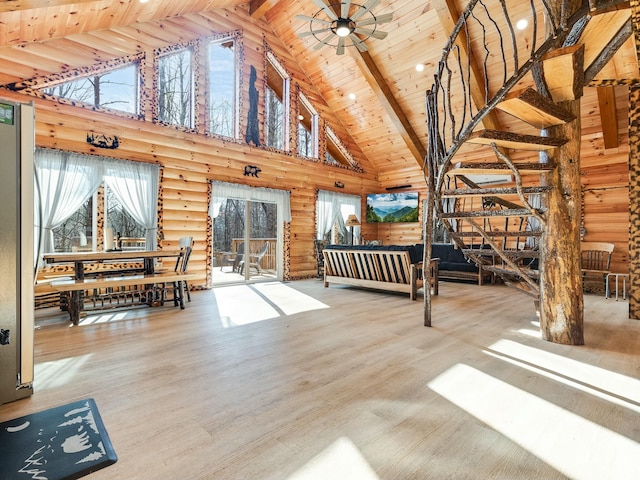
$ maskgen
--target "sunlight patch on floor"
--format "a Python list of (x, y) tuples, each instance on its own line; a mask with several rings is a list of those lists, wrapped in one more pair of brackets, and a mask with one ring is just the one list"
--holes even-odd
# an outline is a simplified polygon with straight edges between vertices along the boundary
[(292, 315), (298, 313), (329, 308), (329, 306), (307, 295), (279, 282), (254, 284), (254, 288), (263, 295), (267, 297), (274, 305), (287, 315)]
[(560, 472), (573, 479), (596, 480), (631, 479), (637, 476), (637, 460), (640, 456), (640, 445), (636, 442), (509, 384), (467, 365), (457, 364), (429, 383), (429, 387), (437, 393), (527, 450)]
[(41, 391), (46, 389), (59, 387), (72, 382), (75, 374), (83, 368), (84, 364), (88, 361), (92, 354), (88, 354), (76, 357), (60, 359), (60, 360), (35, 364), (34, 369), (34, 389)]
[(87, 325), (107, 323), (115, 321), (123, 320), (127, 318), (127, 311), (121, 311), (117, 312), (96, 314), (90, 314), (83, 318), (79, 319), (79, 325)]
[(361, 480), (379, 480), (379, 478), (355, 445), (349, 438), (341, 437), (311, 460), (296, 472), (287, 478), (287, 480), (319, 480), (338, 479)]
[(215, 296), (219, 313), (223, 326), (227, 328), (249, 324), (279, 317), (280, 315), (276, 309), (265, 300), (254, 290), (247, 285), (236, 285), (227, 287), (215, 288), (213, 292)]
[(239, 285), (215, 288), (213, 290), (222, 324), (226, 328), (254, 323), (306, 311), (316, 310), (329, 307), (309, 296), (279, 282), (271, 282), (249, 285)]
[(541, 334), (539, 330), (527, 329), (518, 329), (517, 332), (521, 334), (529, 336), (535, 338), (541, 338)]
[(640, 413), (640, 405), (638, 395), (640, 391), (640, 380), (636, 379), (539, 349), (520, 344), (509, 340), (500, 340), (484, 351), (505, 361), (568, 385), (579, 390)]

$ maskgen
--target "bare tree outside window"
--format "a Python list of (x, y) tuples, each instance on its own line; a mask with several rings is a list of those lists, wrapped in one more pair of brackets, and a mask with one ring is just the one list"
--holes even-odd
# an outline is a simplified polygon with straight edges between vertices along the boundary
[(303, 157), (318, 158), (318, 115), (302, 92), (298, 99), (298, 108), (299, 112), (298, 119), (298, 155)]
[(176, 53), (160, 57), (158, 63), (158, 117), (161, 122), (189, 128), (193, 126), (193, 99), (192, 60), (192, 51), (188, 49)]
[(72, 100), (98, 107), (103, 107), (130, 113), (138, 113), (138, 72), (137, 65), (133, 64), (123, 68), (49, 87), (42, 89), (45, 93)]
[(54, 240), (54, 252), (70, 252), (73, 250), (91, 250), (93, 215), (93, 204), (94, 198), (91, 197), (72, 215), (67, 220), (57, 227), (52, 229)]
[(313, 148), (313, 141), (311, 132), (306, 126), (299, 122), (298, 127), (298, 153), (300, 156), (311, 157), (314, 155)]
[(106, 196), (106, 212), (105, 225), (113, 229), (114, 233), (120, 232), (121, 236), (127, 238), (145, 238), (146, 229), (136, 221), (124, 208), (113, 192), (108, 187), (105, 188)]
[(236, 74), (235, 45), (232, 38), (222, 41), (211, 42), (209, 50), (209, 131), (214, 134), (235, 138), (236, 113)]
[(284, 106), (282, 100), (273, 89), (268, 86), (266, 90), (266, 144), (271, 147), (283, 149), (284, 141)]
[[(94, 206), (97, 196), (94, 195), (62, 224), (53, 229), (55, 252), (69, 252), (75, 250), (81, 250), (92, 251), (92, 238), (98, 234), (93, 231), (93, 223)], [(134, 219), (123, 207), (111, 190), (105, 187), (106, 198), (105, 219), (104, 225), (113, 229), (114, 235), (118, 232), (125, 238), (144, 238), (146, 232), (144, 227), (138, 223)]]
[[(245, 234), (246, 204), (245, 200), (226, 199), (222, 204), (218, 216), (214, 219), (213, 226), (213, 247), (214, 251), (232, 251), (233, 239), (243, 239)], [(250, 238), (277, 238), (277, 208), (275, 204), (263, 202), (251, 202), (250, 216), (251, 224)]]

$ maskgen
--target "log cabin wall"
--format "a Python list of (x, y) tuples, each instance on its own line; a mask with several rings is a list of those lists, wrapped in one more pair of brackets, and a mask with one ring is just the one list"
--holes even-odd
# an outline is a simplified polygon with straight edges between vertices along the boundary
[[(240, 135), (241, 140), (232, 141), (152, 123), (153, 92), (151, 88), (153, 50), (146, 51), (146, 60), (143, 65), (146, 82), (141, 93), (144, 103), (144, 120), (139, 120), (2, 89), (0, 97), (19, 102), (34, 101), (36, 109), (36, 146), (158, 164), (162, 166), (159, 224), (160, 245), (164, 248), (176, 247), (181, 236), (192, 235), (196, 243), (189, 264), (189, 271), (198, 275), (198, 280), (189, 283), (196, 288), (210, 287), (208, 275), (211, 267), (211, 222), (208, 216), (209, 182), (214, 180), (290, 191), (292, 221), (285, 230), (290, 241), (286, 247), (285, 259), (287, 278), (293, 279), (316, 276), (317, 268), (314, 247), (315, 225), (315, 203), (318, 189), (338, 191), (361, 196), (379, 190), (376, 174), (345, 128), (332, 113), (314, 87), (300, 71), (294, 60), (264, 22), (251, 19), (242, 8), (205, 13), (216, 33), (241, 31), (242, 49)], [(292, 86), (304, 92), (324, 122), (338, 135), (357, 163), (360, 171), (326, 164), (320, 161), (300, 158), (291, 153), (244, 144), (249, 105), (248, 90), (251, 66), (256, 68), (261, 142), (264, 141), (264, 103), (265, 45), (271, 50), (290, 75)], [(113, 151), (96, 148), (86, 142), (88, 131), (119, 137), (119, 147)], [(258, 165), (262, 170), (258, 178), (243, 175), (246, 164)], [(344, 188), (336, 189), (335, 182), (343, 184)], [(205, 129), (201, 119), (195, 123)]]
[[(263, 21), (250, 18), (244, 6), (178, 17), (183, 29), (175, 40), (184, 44), (210, 35), (240, 32), (242, 48), (240, 135), (237, 143), (152, 123), (153, 96), (149, 88), (153, 75), (153, 44), (145, 48), (144, 76), (147, 82), (142, 95), (145, 121), (131, 119), (2, 90), (0, 96), (16, 101), (34, 101), (36, 105), (37, 146), (157, 163), (163, 166), (161, 210), (162, 246), (175, 246), (178, 238), (186, 234), (193, 235), (197, 243), (189, 267), (201, 277), (192, 285), (207, 286), (207, 272), (210, 267), (210, 223), (207, 216), (208, 181), (213, 179), (261, 187), (284, 189), (291, 192), (292, 221), (288, 233), (291, 239), (286, 261), (290, 268), (289, 279), (316, 275), (316, 263), (313, 244), (315, 232), (314, 214), (317, 189), (333, 190), (362, 196), (361, 218), (365, 211), (364, 201), (366, 193), (384, 193), (388, 187), (407, 185), (420, 192), (420, 206), (425, 196), (424, 179), (419, 165), (399, 161), (392, 148), (385, 145), (362, 145), (380, 157), (367, 159), (349, 134), (349, 125), (341, 123), (328, 106), (321, 91), (301, 70), (284, 45), (275, 37), (270, 26)], [(616, 87), (616, 98), (618, 108), (619, 142), (618, 147), (605, 149), (602, 140), (602, 125), (595, 88), (586, 88), (583, 100), (582, 176), (583, 180), (585, 241), (612, 241), (616, 245), (612, 265), (612, 271), (628, 272), (628, 179), (627, 88)], [(290, 153), (248, 146), (244, 141), (247, 125), (251, 66), (257, 71), (256, 87), (259, 94), (259, 118), (261, 142), (264, 142), (264, 90), (265, 48), (270, 50), (291, 76), (291, 92), (302, 91), (320, 115), (322, 126), (327, 125), (338, 135), (363, 171), (330, 166), (317, 161), (301, 159)], [(371, 225), (363, 223), (362, 234), (365, 239), (381, 239), (386, 244), (408, 244), (421, 241), (422, 224), (387, 224)], [(117, 150), (102, 150), (91, 147), (85, 141), (88, 130), (118, 136), (122, 143)], [(246, 164), (259, 165), (262, 170), (260, 178), (244, 177), (241, 172)], [(204, 104), (200, 103), (197, 127), (204, 130)], [(325, 66), (321, 61), (310, 72), (316, 76)], [(325, 95), (344, 96), (346, 92), (333, 89)], [(335, 189), (335, 181), (344, 184), (344, 189)], [(425, 92), (419, 91), (421, 109)], [(375, 170), (369, 160), (383, 166)], [(466, 152), (469, 157), (487, 153)], [(357, 93), (359, 99), (365, 96), (364, 90)], [(345, 71), (344, 76), (352, 77), (352, 72)], [(296, 102), (292, 100), (292, 114)]]

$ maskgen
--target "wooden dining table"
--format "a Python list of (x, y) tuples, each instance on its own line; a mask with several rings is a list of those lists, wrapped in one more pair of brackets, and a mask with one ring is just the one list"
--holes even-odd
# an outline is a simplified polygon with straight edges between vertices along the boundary
[[(177, 295), (174, 295), (174, 305), (184, 308), (183, 292), (184, 282), (193, 276), (178, 272), (155, 273), (155, 259), (166, 258), (179, 258), (182, 254), (182, 250), (157, 250), (153, 251), (120, 251), (53, 253), (44, 255), (43, 260), (50, 264), (74, 263), (74, 280), (61, 280), (52, 282), (51, 286), (67, 298), (66, 308), (74, 325), (78, 325), (81, 313), (84, 309), (84, 290), (104, 288), (110, 289), (144, 284), (144, 292), (153, 292), (155, 283), (173, 282), (176, 286)], [(113, 262), (116, 267), (92, 272), (91, 278), (85, 278), (85, 265), (106, 262)], [(152, 306), (158, 302), (154, 294), (145, 296), (145, 304)], [(132, 268), (131, 262), (143, 260), (144, 264), (143, 271), (139, 268)], [(104, 302), (100, 308), (105, 308)], [(110, 308), (110, 302), (106, 308)], [(118, 301), (117, 306), (121, 306)]]
[[(168, 250), (120, 251), (76, 252), (62, 253), (51, 253), (43, 255), (43, 260), (47, 263), (51, 264), (64, 263), (73, 263), (75, 279), (80, 280), (84, 279), (85, 273), (85, 264), (112, 262), (128, 262), (138, 260), (144, 260), (144, 274), (153, 274), (155, 269), (155, 263), (156, 259), (165, 258), (178, 258), (181, 254), (181, 250), (177, 249), (166, 249)], [(116, 269), (113, 273), (117, 273)]]

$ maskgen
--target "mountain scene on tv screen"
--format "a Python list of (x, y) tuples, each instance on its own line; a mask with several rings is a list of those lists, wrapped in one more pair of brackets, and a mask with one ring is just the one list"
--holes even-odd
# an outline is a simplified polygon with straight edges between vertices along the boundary
[(418, 192), (407, 192), (409, 193), (389, 194), (371, 194), (367, 196), (367, 202), (366, 221), (370, 223), (405, 222), (418, 222)]

